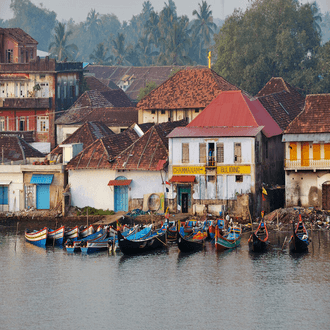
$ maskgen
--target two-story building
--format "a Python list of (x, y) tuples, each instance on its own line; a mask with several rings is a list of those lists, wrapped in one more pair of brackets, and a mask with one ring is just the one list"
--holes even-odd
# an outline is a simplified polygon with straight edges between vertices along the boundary
[(262, 208), (261, 191), (264, 184), (271, 184), (282, 183), (284, 178), (283, 167), (283, 154), (281, 146), (281, 129), (264, 108), (258, 100), (252, 100), (241, 91), (227, 91), (221, 93), (193, 120), (185, 127), (178, 127), (169, 134), (169, 175), (171, 186), (168, 197), (172, 209), (187, 213), (203, 212), (206, 208), (209, 213), (218, 214), (222, 211), (228, 211), (231, 215), (249, 217), (249, 211), (259, 213)]
[(330, 125), (327, 119), (330, 114), (330, 94), (318, 94), (316, 95), (307, 95), (304, 110), (288, 126), (284, 132), (283, 136), (283, 140), (285, 147), (285, 175), (286, 207), (292, 206), (315, 207), (330, 210)]

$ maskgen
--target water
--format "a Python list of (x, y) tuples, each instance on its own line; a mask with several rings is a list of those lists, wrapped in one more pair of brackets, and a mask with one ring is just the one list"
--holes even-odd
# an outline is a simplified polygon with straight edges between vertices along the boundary
[(281, 249), (286, 233), (270, 236), (275, 248), (265, 254), (254, 255), (249, 253), (247, 244), (248, 234), (245, 234), (237, 250), (216, 253), (211, 244), (207, 244), (205, 251), (187, 255), (180, 254), (174, 244), (168, 250), (141, 256), (126, 257), (119, 253), (112, 257), (107, 252), (91, 255), (70, 255), (60, 248), (39, 248), (25, 242), (23, 235), (17, 238), (13, 235), (0, 236), (0, 263), (1, 267), (0, 288), (0, 329), (94, 329), (291, 329), (330, 329), (330, 286), (330, 239), (329, 232), (313, 233), (313, 243), (308, 254), (292, 255)]

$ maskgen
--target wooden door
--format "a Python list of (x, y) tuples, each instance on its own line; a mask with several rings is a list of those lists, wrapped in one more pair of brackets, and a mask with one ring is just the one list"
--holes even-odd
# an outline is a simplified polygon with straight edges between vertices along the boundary
[(301, 165), (304, 166), (309, 166), (309, 143), (307, 142), (303, 142), (301, 145)]
[(322, 184), (322, 209), (325, 210), (330, 210), (330, 182), (329, 182)]

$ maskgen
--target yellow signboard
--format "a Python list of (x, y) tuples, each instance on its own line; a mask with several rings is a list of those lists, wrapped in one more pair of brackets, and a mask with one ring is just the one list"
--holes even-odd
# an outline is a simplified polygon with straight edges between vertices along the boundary
[(217, 169), (217, 174), (236, 174), (240, 175), (245, 174), (250, 174), (251, 172), (251, 166), (249, 165), (242, 165), (240, 166), (218, 166)]
[(178, 167), (174, 166), (173, 169), (173, 175), (192, 175), (205, 174), (205, 167), (201, 166), (194, 166), (182, 167)]

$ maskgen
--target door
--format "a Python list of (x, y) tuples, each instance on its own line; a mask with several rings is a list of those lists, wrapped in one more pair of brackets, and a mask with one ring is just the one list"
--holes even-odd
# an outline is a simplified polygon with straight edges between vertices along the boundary
[(309, 143), (307, 142), (303, 142), (301, 145), (301, 165), (304, 166), (309, 166)]
[(114, 195), (115, 201), (115, 212), (122, 211), (128, 211), (128, 186), (116, 186), (114, 187), (114, 191), (115, 197)]
[(37, 199), (36, 208), (39, 209), (50, 209), (50, 185), (44, 184), (40, 185), (37, 185)]
[(322, 209), (325, 210), (330, 210), (330, 182), (327, 182), (322, 185)]
[(183, 193), (182, 196), (182, 213), (188, 213), (188, 193)]

